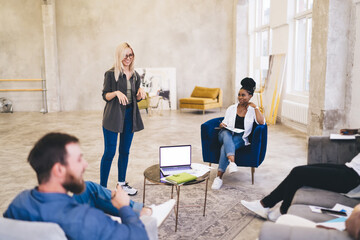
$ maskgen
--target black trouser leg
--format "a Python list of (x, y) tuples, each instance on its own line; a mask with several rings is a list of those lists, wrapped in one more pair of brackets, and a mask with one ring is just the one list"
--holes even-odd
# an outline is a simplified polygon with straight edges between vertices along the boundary
[(359, 175), (354, 170), (343, 165), (329, 164), (316, 164), (312, 165), (307, 165), (296, 167), (289, 174), (269, 195), (261, 200), (265, 207), (274, 207), (278, 202), (283, 201), (279, 211), (283, 214), (287, 213), (288, 209), (289, 208), (296, 191), (303, 186), (307, 186), (327, 190), (341, 193), (345, 193), (359, 185), (360, 181)]

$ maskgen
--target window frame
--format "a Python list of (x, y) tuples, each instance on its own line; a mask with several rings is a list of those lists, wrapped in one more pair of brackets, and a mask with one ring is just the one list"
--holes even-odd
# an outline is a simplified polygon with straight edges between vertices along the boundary
[[(300, 0), (295, 0), (295, 14), (293, 18), (294, 24), (294, 35), (293, 42), (294, 46), (293, 51), (293, 66), (291, 86), (290, 90), (290, 94), (308, 96), (309, 94), (309, 88), (308, 81), (310, 81), (311, 55), (311, 47), (312, 29), (312, 25), (313, 24), (309, 25), (309, 19), (312, 24), (312, 12), (313, 0), (305, 0), (306, 10), (299, 12), (297, 8), (298, 8), (298, 1)], [(299, 37), (298, 27), (301, 20), (305, 20), (305, 36), (302, 38), (305, 39), (303, 66), (302, 73), (303, 78), (300, 83), (301, 87), (299, 90), (296, 86), (299, 85), (298, 81), (299, 81), (297, 73), (298, 73), (296, 66), (298, 65)], [(309, 43), (310, 45), (310, 51), (308, 51)]]
[[(249, 56), (249, 62), (252, 64), (249, 64), (249, 72), (253, 77), (257, 84), (258, 89), (260, 86), (260, 81), (263, 86), (267, 74), (263, 72), (267, 72), (268, 66), (269, 57), (271, 50), (271, 30), (269, 22), (270, 22), (270, 16), (271, 0), (257, 0), (249, 4), (249, 26), (250, 46), (251, 50)], [(267, 22), (263, 23), (266, 15), (264, 9), (263, 9), (265, 1), (268, 1), (269, 8), (268, 9), (268, 13)], [(266, 46), (264, 44), (263, 38), (265, 33), (267, 39)], [(267, 49), (266, 53), (263, 51), (265, 46), (266, 50)]]

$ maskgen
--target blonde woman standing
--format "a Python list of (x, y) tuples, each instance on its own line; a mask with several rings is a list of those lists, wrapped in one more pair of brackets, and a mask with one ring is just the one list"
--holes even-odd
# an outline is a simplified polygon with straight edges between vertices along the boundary
[(105, 150), (101, 160), (100, 173), (100, 184), (106, 188), (111, 166), (116, 150), (118, 134), (120, 135), (119, 144), (118, 171), (118, 184), (130, 195), (135, 195), (138, 191), (125, 182), (127, 168), (130, 148), (134, 132), (144, 129), (144, 127), (138, 107), (137, 101), (146, 98), (145, 91), (140, 88), (140, 76), (134, 69), (135, 54), (132, 48), (129, 44), (124, 42), (117, 47), (115, 54), (115, 63), (113, 67), (105, 73), (102, 96), (106, 104), (104, 109), (102, 126), (103, 130)]

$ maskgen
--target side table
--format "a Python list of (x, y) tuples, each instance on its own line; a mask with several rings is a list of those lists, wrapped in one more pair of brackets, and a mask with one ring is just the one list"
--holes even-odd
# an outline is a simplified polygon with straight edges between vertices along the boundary
[[(159, 164), (158, 164), (148, 167), (144, 172), (144, 180), (143, 201), (144, 205), (145, 203), (145, 193), (146, 185), (166, 185), (171, 186), (171, 200), (173, 197), (173, 193), (174, 187), (175, 187), (177, 194), (175, 213), (176, 215), (175, 232), (177, 231), (178, 219), (179, 206), (180, 190), (181, 186), (187, 186), (200, 183), (205, 181), (205, 188), (204, 201), (203, 216), (205, 216), (206, 205), (207, 195), (208, 182), (209, 176), (209, 172), (208, 172), (202, 176), (198, 177), (196, 180), (182, 184), (179, 185), (166, 182), (161, 182), (160, 179), (160, 169)], [(148, 180), (151, 184), (145, 182)]]

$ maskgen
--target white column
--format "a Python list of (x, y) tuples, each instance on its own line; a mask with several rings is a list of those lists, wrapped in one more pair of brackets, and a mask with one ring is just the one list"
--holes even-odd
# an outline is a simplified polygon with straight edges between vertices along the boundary
[(51, 112), (61, 111), (60, 86), (60, 82), (58, 64), (57, 40), (56, 28), (55, 5), (55, 0), (43, 0), (42, 9), (43, 28), (44, 40), (44, 55), (45, 75), (47, 91), (47, 95), (48, 111)]
[(354, 56), (354, 60), (352, 63), (352, 67), (351, 82), (349, 85), (350, 96), (350, 100), (347, 107), (348, 121), (348, 127), (353, 128), (360, 128), (360, 110), (359, 112), (360, 96), (359, 92), (360, 86), (360, 29), (360, 0), (354, 0), (355, 9), (353, 9), (354, 17), (354, 25), (352, 26), (354, 34), (354, 45), (353, 50)]
[(345, 109), (346, 95), (346, 84), (348, 81), (348, 65), (349, 39), (350, 17), (352, 2), (348, 0), (320, 0), (314, 1), (313, 14), (313, 22), (311, 60), (309, 103), (309, 114), (308, 135), (327, 135), (336, 131), (345, 125), (346, 121), (346, 113)]

